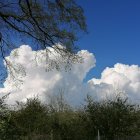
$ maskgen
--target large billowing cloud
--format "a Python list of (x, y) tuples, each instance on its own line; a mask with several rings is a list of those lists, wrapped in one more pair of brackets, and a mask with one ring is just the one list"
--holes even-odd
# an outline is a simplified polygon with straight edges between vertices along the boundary
[(119, 90), (124, 93), (124, 95), (128, 97), (130, 99), (137, 102), (138, 101), (140, 100), (140, 67), (137, 65), (131, 65), (131, 66), (118, 63), (116, 64), (115, 64), (113, 68), (111, 68), (107, 67), (102, 73), (101, 75), (101, 79), (92, 78), (94, 79), (92, 79), (88, 82), (93, 91), (94, 91), (97, 93), (98, 97), (103, 98), (110, 96), (110, 95), (114, 93), (111, 91), (118, 90)]
[[(46, 67), (49, 65), (46, 62), (46, 54), (44, 50), (37, 51), (33, 51), (30, 46), (26, 45), (22, 45), (20, 48), (13, 50), (7, 58), (10, 64), (17, 68), (17, 72), (16, 70), (13, 78), (8, 70), (8, 76), (4, 84), (4, 88), (0, 88), (1, 96), (10, 92), (10, 94), (6, 103), (13, 104), (17, 101), (24, 101), (28, 98), (32, 97), (37, 96), (44, 102), (48, 102), (48, 97), (54, 94), (58, 94), (60, 92), (64, 92), (66, 99), (70, 102), (74, 104), (81, 104), (88, 93), (97, 99), (105, 99), (103, 98), (114, 96), (115, 91), (119, 89), (119, 90), (124, 92), (129, 97), (134, 100), (139, 99), (140, 97), (140, 68), (136, 65), (131, 66), (122, 64), (117, 64), (112, 68), (107, 68), (103, 71), (101, 75), (101, 79), (97, 79), (93, 78), (86, 83), (83, 81), (90, 69), (94, 68), (96, 61), (94, 55), (85, 50), (80, 50), (77, 54), (83, 58), (83, 63), (72, 64), (71, 69), (72, 70), (66, 71), (63, 68), (63, 63), (62, 65), (62, 69), (58, 71), (59, 70), (53, 69), (52, 71), (46, 72)], [(52, 48), (48, 48), (52, 53), (48, 54), (48, 58), (52, 60), (56, 59), (63, 60), (60, 55), (55, 52)], [(63, 47), (60, 44), (59, 47)]]
[[(45, 50), (35, 51), (33, 51), (30, 47), (26, 45), (22, 45), (21, 47), (12, 51), (9, 57), (7, 57), (7, 60), (16, 68), (18, 73), (14, 73), (14, 78), (10, 73), (10, 71), (8, 71), (8, 76), (4, 84), (5, 88), (1, 89), (1, 92), (9, 92), (11, 93), (8, 98), (7, 102), (10, 104), (14, 104), (15, 101), (23, 101), (31, 97), (38, 96), (42, 101), (46, 101), (50, 95), (59, 93), (60, 92), (64, 92), (65, 95), (67, 99), (71, 102), (76, 103), (81, 102), (81, 101), (86, 95), (87, 89), (86, 91), (87, 85), (83, 83), (83, 81), (90, 69), (95, 66), (95, 62), (96, 62), (94, 55), (85, 50), (82, 50), (77, 53), (78, 55), (83, 57), (83, 63), (80, 63), (72, 64), (71, 69), (66, 71), (63, 68), (63, 63), (61, 70), (57, 71), (59, 70), (53, 69), (52, 71), (46, 72), (46, 56), (45, 58), (46, 53)], [(57, 56), (58, 58), (61, 62), (61, 56), (55, 52), (52, 48), (48, 48), (52, 53), (49, 54), (49, 59), (50, 57), (53, 61)]]

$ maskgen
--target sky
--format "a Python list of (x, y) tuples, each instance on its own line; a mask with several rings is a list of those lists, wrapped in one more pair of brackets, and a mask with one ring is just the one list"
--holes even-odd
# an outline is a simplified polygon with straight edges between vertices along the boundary
[[(63, 59), (56, 53), (54, 49), (50, 49), (56, 56), (49, 54), (49, 58), (50, 62), (59, 59), (62, 63), (62, 71), (53, 70), (49, 72), (45, 72), (46, 66), (46, 58), (44, 61), (45, 50), (40, 50), (36, 51), (31, 49), (35, 47), (23, 44), (16, 49), (12, 50), (10, 54), (6, 58), (18, 69), (16, 70), (20, 73), (16, 73), (16, 80), (12, 78), (9, 71), (7, 71), (7, 77), (4, 82), (0, 89), (0, 97), (5, 94), (10, 92), (11, 93), (7, 99), (9, 104), (13, 104), (17, 101), (24, 101), (28, 98), (38, 95), (41, 100), (45, 102), (48, 101), (49, 97), (63, 90), (68, 101), (74, 104), (80, 104), (85, 99), (87, 94), (91, 95), (95, 99), (99, 100), (107, 98), (113, 98), (117, 92), (123, 94), (122, 97), (129, 97), (132, 101), (136, 102), (140, 100), (140, 63), (139, 59), (140, 45), (140, 1), (136, 0), (135, 1), (125, 0), (87, 0), (89, 1), (81, 0), (77, 0), (77, 4), (81, 5), (84, 10), (87, 21), (88, 34), (81, 35), (78, 42), (76, 42), (80, 49), (77, 53), (78, 55), (82, 56), (84, 60), (83, 63), (77, 64), (72, 64), (71, 71), (65, 72), (63, 64)], [(60, 47), (64, 47), (59, 44), (58, 45)], [(21, 82), (17, 81), (18, 78)], [(36, 58), (36, 53), (38, 54)]]
[[(84, 81), (88, 73), (92, 69), (96, 69), (96, 59), (95, 55), (87, 50), (81, 50), (77, 52), (77, 55), (83, 58), (83, 62), (74, 64), (71, 65), (71, 70), (65, 70), (64, 61), (63, 57), (59, 54), (52, 48), (47, 48), (50, 50), (48, 54), (48, 60), (46, 64), (46, 50), (40, 50), (36, 51), (32, 50), (31, 46), (27, 45), (22, 45), (18, 48), (13, 50), (6, 58), (11, 65), (15, 68), (11, 75), (11, 69), (7, 71), (8, 75), (4, 83), (4, 87), (0, 89), (0, 97), (8, 93), (11, 93), (6, 100), (8, 104), (13, 105), (18, 101), (25, 102), (29, 98), (33, 98), (37, 96), (42, 102), (48, 102), (50, 98), (56, 95), (63, 94), (66, 100), (72, 105), (76, 106), (84, 103), (87, 95), (89, 95), (96, 100), (113, 99), (118, 95), (122, 97), (128, 97), (131, 102), (139, 103), (140, 99), (140, 67), (137, 65), (128, 65), (120, 63), (116, 63), (113, 67), (106, 67), (101, 73), (101, 77), (97, 79), (94, 75), (88, 81)], [(60, 70), (53, 69), (53, 70), (47, 72), (46, 68), (55, 61), (59, 60), (61, 68)], [(57, 46), (62, 48), (63, 46), (59, 44)]]
[(103, 69), (108, 66), (108, 67), (112, 67), (115, 63), (122, 63), (132, 65), (130, 64), (135, 64), (140, 65), (140, 60), (139, 62), (140, 56), (140, 1), (138, 0), (87, 0), (89, 1), (81, 0), (77, 0), (77, 2), (81, 5), (84, 10), (86, 19), (87, 20), (88, 34), (83, 36), (79, 39), (78, 44), (82, 49), (86, 49), (95, 54), (97, 61), (96, 65), (96, 69), (91, 70), (86, 79), (90, 79), (93, 75), (96, 77), (100, 77), (100, 75)]

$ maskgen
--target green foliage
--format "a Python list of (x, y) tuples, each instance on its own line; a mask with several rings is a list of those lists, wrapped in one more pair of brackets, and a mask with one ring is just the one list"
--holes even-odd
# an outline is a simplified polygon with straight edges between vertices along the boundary
[(9, 109), (8, 111), (8, 108), (6, 104), (4, 103), (4, 99), (6, 98), (0, 98), (0, 136), (4, 139), (6, 139), (7, 138), (6, 133), (7, 129), (9, 125), (9, 121), (11, 116), (10, 111)]
[(62, 94), (60, 94), (52, 99), (49, 104), (46, 105), (41, 103), (38, 98), (28, 99), (26, 103), (18, 103), (16, 110), (11, 110), (7, 108), (3, 101), (1, 104), (1, 112), (4, 110), (9, 113), (4, 114), (0, 121), (1, 127), (0, 136), (0, 140), (12, 140), (16, 139), (20, 140), (45, 140), (43, 139), (52, 140), (93, 140), (97, 135), (98, 129), (101, 135), (105, 137), (105, 139), (110, 140), (114, 139), (115, 137), (132, 136), (140, 136), (140, 110), (139, 106), (133, 105), (128, 102), (128, 99), (125, 99), (118, 97), (114, 100), (107, 100), (98, 102), (93, 100), (90, 96), (87, 99), (87, 103), (84, 107), (79, 109), (75, 109), (71, 107), (66, 102)]
[(122, 136), (135, 135), (139, 133), (140, 134), (138, 131), (137, 121), (139, 120), (137, 114), (136, 116), (137, 110), (136, 105), (132, 105), (128, 103), (128, 99), (124, 99), (120, 97), (117, 97), (114, 101), (110, 100), (99, 102), (95, 102), (91, 100), (88, 100), (88, 103), (86, 107), (85, 108), (88, 119), (90, 119), (90, 125), (94, 128), (91, 130), (96, 131), (97, 131), (98, 128), (100, 131), (101, 135), (105, 136), (108, 139), (112, 139), (115, 137)]

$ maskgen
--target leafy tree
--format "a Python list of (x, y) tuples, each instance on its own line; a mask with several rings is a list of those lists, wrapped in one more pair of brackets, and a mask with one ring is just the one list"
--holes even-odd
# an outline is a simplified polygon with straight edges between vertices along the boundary
[[(7, 61), (5, 58), (5, 53), (7, 52), (8, 48), (14, 47), (15, 49), (16, 45), (15, 38), (19, 40), (23, 41), (27, 44), (32, 40), (38, 48), (42, 48), (47, 50), (48, 51), (47, 47), (53, 47), (60, 55), (66, 59), (66, 62), (71, 61), (75, 61), (76, 57), (75, 51), (76, 45), (75, 47), (74, 43), (78, 38), (79, 31), (80, 32), (86, 32), (86, 27), (85, 18), (83, 13), (83, 9), (73, 0), (18, 0), (14, 1), (6, 0), (1, 0), (0, 3), (0, 24), (1, 22), (0, 30), (1, 28), (0, 35), (0, 40), (1, 44), (0, 48), (2, 57), (5, 59), (6, 63)], [(66, 47), (62, 48), (57, 46), (56, 43), (60, 43), (64, 45)]]
[[(38, 49), (45, 49), (46, 53), (45, 57), (47, 65), (46, 66), (46, 70), (49, 71), (53, 69), (60, 69), (62, 63), (65, 69), (70, 69), (71, 63), (81, 62), (81, 58), (76, 53), (77, 48), (74, 41), (77, 41), (78, 37), (81, 32), (84, 33), (86, 32), (86, 24), (83, 9), (73, 0), (17, 0), (13, 1), (9, 0), (0, 0), (0, 56), (5, 62), (8, 72), (12, 78), (16, 81), (21, 81), (16, 77), (15, 73), (23, 73), (7, 59), (4, 57), (13, 49), (18, 47), (17, 45), (21, 43), (24, 44), (32, 44)], [(56, 53), (49, 51), (48, 47), (55, 49), (53, 50), (63, 58), (61, 60), (57, 59), (50, 61), (48, 53), (52, 53), (53, 55)], [(1, 70), (0, 77), (0, 81), (3, 82), (6, 76), (6, 69)], [(61, 43), (64, 47), (60, 46)]]
[(0, 99), (0, 140), (5, 140), (18, 139), (19, 133), (20, 135), (19, 129), (16, 128), (15, 124), (11, 122), (11, 117), (12, 115), (10, 110), (6, 104), (5, 103), (5, 99), (7, 96), (8, 95), (4, 96)]
[(88, 100), (88, 103), (85, 109), (85, 110), (87, 113), (87, 117), (89, 121), (91, 126), (91, 129), (94, 133), (95, 131), (97, 136), (97, 131), (100, 130), (101, 135), (105, 136), (107, 139), (111, 139), (111, 140), (116, 137), (123, 136), (136, 135), (138, 130), (138, 126), (136, 126), (137, 123), (139, 119), (136, 117), (137, 109), (136, 105), (133, 105), (129, 104), (128, 99), (124, 99), (120, 97), (118, 97), (114, 100), (108, 100), (100, 102), (94, 102), (92, 99)]
[(48, 115), (48, 111), (46, 107), (47, 106), (42, 105), (40, 101), (36, 98), (32, 99), (28, 99), (26, 103), (24, 104), (19, 104), (18, 106), (19, 110), (14, 112), (13, 112), (12, 116), (12, 120), (16, 125), (23, 133), (23, 134), (27, 136), (31, 136), (35, 134), (37, 135), (48, 134), (49, 132), (48, 120), (47, 115)]
[[(96, 139), (98, 130), (99, 130), (101, 135), (102, 135), (104, 140), (109, 140), (121, 138), (127, 136), (140, 136), (140, 110), (139, 106), (133, 105), (129, 103), (127, 99), (123, 99), (118, 97), (114, 100), (107, 100), (98, 102), (93, 100), (89, 96), (87, 101), (87, 105), (83, 106), (84, 108), (75, 109), (69, 106), (64, 99), (62, 95), (58, 95), (60, 96), (56, 96), (55, 101), (45, 105), (40, 102), (38, 98), (28, 99), (26, 103), (18, 103), (14, 111), (10, 109), (2, 102), (3, 110), (7, 110), (5, 111), (9, 113), (4, 113), (0, 119), (0, 140), (9, 140), (13, 139), (24, 140), (39, 140), (43, 139), (52, 140), (78, 140), (76, 139), (85, 140), (91, 140)], [(63, 106), (66, 105), (66, 107)]]
[(5, 106), (3, 98), (0, 98), (0, 135), (3, 137), (5, 134), (4, 135), (6, 127), (8, 119), (8, 113), (6, 105)]
[(51, 128), (52, 129), (51, 134), (53, 139), (64, 140), (76, 140), (78, 139), (85, 140), (87, 136), (86, 133), (84, 122), (83, 118), (81, 117), (83, 116), (82, 113), (84, 113), (80, 110), (77, 110), (77, 111), (68, 104), (64, 97), (64, 95), (62, 91), (57, 95), (56, 96), (52, 96), (49, 104), (48, 105), (50, 110), (50, 114)]

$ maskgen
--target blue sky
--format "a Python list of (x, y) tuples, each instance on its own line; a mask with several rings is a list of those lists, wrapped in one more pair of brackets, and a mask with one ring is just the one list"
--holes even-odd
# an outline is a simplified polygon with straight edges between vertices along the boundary
[[(114, 84), (116, 84), (116, 88), (122, 89), (127, 92), (128, 97), (132, 98), (133, 100), (140, 99), (139, 88), (140, 90), (140, 67), (132, 66), (127, 67), (126, 65), (116, 65), (116, 63), (120, 63), (132, 65), (135, 64), (140, 66), (140, 28), (140, 0), (75, 0), (84, 8), (85, 16), (87, 20), (88, 34), (82, 35), (77, 43), (80, 48), (87, 50), (95, 55), (97, 62), (96, 67), (91, 70), (88, 74), (83, 83), (83, 78), (82, 80), (78, 77), (84, 77), (87, 71), (91, 65), (90, 64), (92, 58), (86, 55), (88, 65), (83, 65), (83, 67), (77, 65), (76, 70), (73, 70), (71, 74), (67, 73), (55, 72), (49, 75), (49, 79), (47, 74), (42, 72), (42, 65), (32, 70), (32, 65), (26, 65), (26, 62), (29, 62), (28, 55), (32, 55), (32, 51), (28, 48), (28, 50), (26, 46), (22, 47), (23, 51), (26, 48), (28, 53), (25, 51), (21, 52), (26, 54), (25, 63), (24, 67), (26, 67), (29, 76), (26, 77), (25, 83), (21, 89), (11, 96), (11, 101), (26, 99), (32, 96), (34, 92), (38, 93), (45, 99), (47, 98), (47, 94), (45, 95), (43, 91), (50, 93), (57, 93), (54, 91), (58, 91), (58, 87), (62, 87), (69, 88), (69, 99), (75, 100), (76, 102), (81, 100), (86, 93), (93, 93), (93, 95), (100, 97), (106, 96), (108, 90), (114, 91)], [(107, 69), (103, 76), (106, 79), (100, 78), (102, 71), (107, 67), (114, 67), (115, 64), (114, 69)], [(11, 84), (14, 92), (13, 85), (15, 81), (11, 81), (6, 88), (11, 89)], [(91, 80), (92, 78), (91, 85), (85, 81)], [(29, 39), (29, 45), (34, 46), (30, 41)], [(99, 78), (98, 82), (93, 78)], [(16, 40), (17, 45), (20, 40)], [(103, 82), (106, 86), (101, 86)], [(88, 89), (84, 88), (88, 84)], [(2, 85), (0, 83), (0, 88)], [(113, 72), (113, 74), (109, 74)], [(52, 80), (50, 80), (50, 76)], [(21, 60), (22, 62), (22, 55)]]
[(80, 48), (81, 49), (85, 49), (95, 54), (96, 60), (97, 60), (96, 67), (89, 72), (87, 76), (86, 81), (94, 77), (99, 78), (103, 70), (107, 67), (112, 67), (117, 63), (122, 63), (132, 65), (132, 64), (136, 64), (140, 66), (139, 53), (140, 55), (140, 0), (76, 0), (77, 3), (81, 5), (84, 10), (86, 19), (87, 21), (87, 25), (88, 31), (89, 33), (80, 37), (78, 42), (77, 43)]
[(97, 61), (97, 63), (96, 68), (90, 71), (90, 72), (87, 76), (87, 80), (92, 78), (93, 76), (96, 77), (100, 77), (101, 72), (103, 71), (105, 67), (112, 67), (114, 64), (119, 63), (130, 64), (135, 64), (140, 65), (140, 0), (86, 0), (77, 0), (77, 2), (81, 5), (84, 10), (87, 21), (87, 25), (89, 33), (88, 34), (83, 36), (79, 39), (78, 44), (80, 47), (80, 49), (86, 49), (95, 54)]

